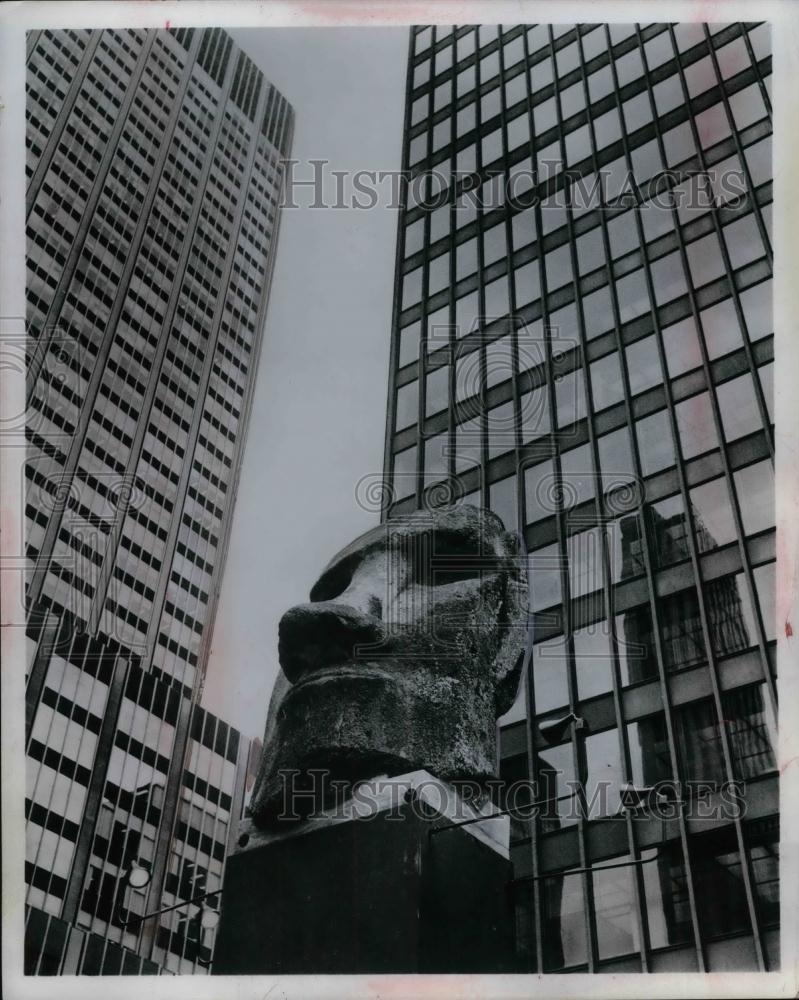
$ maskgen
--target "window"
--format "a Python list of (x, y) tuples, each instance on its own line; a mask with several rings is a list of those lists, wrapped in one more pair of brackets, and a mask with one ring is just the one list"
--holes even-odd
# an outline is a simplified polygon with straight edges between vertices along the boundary
[(573, 599), (601, 589), (603, 585), (602, 541), (600, 528), (592, 528), (585, 531), (579, 532), (568, 537), (566, 542), (569, 570), (570, 592)]
[(729, 442), (762, 429), (763, 425), (756, 399), (754, 385), (751, 374), (748, 372), (717, 387), (717, 394), (725, 440)]
[(578, 447), (561, 453), (561, 477), (563, 501), (564, 508), (577, 505), (593, 498), (595, 494), (595, 478), (591, 453), (589, 444)]
[(695, 588), (692, 587), (663, 599), (660, 604), (661, 636), (664, 664), (668, 671), (676, 671), (703, 661), (705, 654), (699, 611), (698, 599)]
[(613, 687), (612, 674), (611, 638), (607, 621), (603, 620), (573, 633), (578, 696), (581, 700), (612, 691)]
[(743, 345), (742, 338), (732, 299), (727, 299), (699, 313), (708, 354), (711, 359), (717, 358)]
[(548, 291), (553, 291), (567, 284), (572, 281), (572, 272), (570, 250), (569, 244), (564, 244), (558, 248), (548, 251), (545, 258), (547, 283)]
[(397, 401), (396, 430), (400, 430), (417, 422), (418, 412), (418, 382), (416, 380), (399, 388), (397, 392)]
[(424, 467), (425, 479), (423, 484), (425, 488), (435, 481), (448, 476), (448, 454), (449, 436), (447, 432), (430, 437), (425, 443), (424, 454)]
[(515, 269), (514, 274), (516, 301), (517, 307), (521, 309), (526, 305), (540, 298), (540, 286), (538, 261), (533, 261)]
[(663, 378), (655, 335), (652, 335), (627, 346), (625, 350), (630, 383), (630, 390), (633, 395), (639, 393), (662, 383)]
[(722, 695), (722, 704), (735, 774), (738, 779), (745, 781), (774, 770), (776, 766), (774, 747), (776, 743), (776, 722), (772, 706), (763, 682), (726, 691)]
[(584, 377), (582, 369), (577, 369), (562, 376), (557, 376), (555, 387), (557, 426), (561, 428), (566, 427), (585, 416), (585, 398), (583, 382)]
[(695, 324), (691, 316), (662, 330), (665, 355), (670, 378), (674, 378), (681, 374), (699, 367), (702, 363), (701, 349)]
[(591, 339), (614, 328), (614, 320), (612, 304), (609, 286), (605, 286), (583, 297), (583, 305), (586, 335), (587, 339)]
[(533, 645), (533, 658), (532, 671), (535, 700), (535, 711), (537, 715), (568, 705), (568, 656), (564, 636), (560, 635)]
[(615, 352), (591, 363), (589, 368), (594, 408), (596, 412), (622, 401), (624, 397), (623, 383), (618, 354)]
[(707, 838), (695, 837), (691, 851), (693, 863), (698, 921), (706, 938), (711, 939), (751, 930), (740, 857), (731, 840), (728, 849), (719, 847), (719, 836), (715, 834)]
[(737, 536), (733, 514), (725, 479), (721, 477), (690, 490), (690, 503), (694, 518), (697, 547), (699, 552), (705, 552), (734, 541)]
[(765, 251), (754, 213), (749, 213), (723, 227), (723, 235), (730, 257), (731, 265), (736, 270), (763, 256)]
[(491, 484), (490, 489), (490, 503), (492, 511), (500, 517), (506, 529), (511, 532), (517, 532), (518, 526), (516, 476), (511, 476)]
[(601, 960), (635, 952), (640, 948), (636, 918), (634, 871), (633, 867), (611, 868), (605, 870), (603, 866), (630, 860), (628, 856), (613, 858), (595, 865), (592, 872), (594, 895), (595, 921), (598, 953)]
[(555, 492), (554, 466), (551, 459), (525, 469), (526, 522), (532, 523), (554, 514), (556, 509), (554, 496)]
[(637, 248), (639, 244), (635, 219), (632, 211), (628, 211), (611, 218), (608, 223), (608, 232), (611, 254), (614, 259), (618, 258)]
[(443, 366), (427, 374), (425, 412), (427, 417), (447, 408), (448, 404), (449, 366)]
[(607, 529), (610, 558), (610, 570), (612, 582), (617, 583), (641, 574), (645, 568), (643, 560), (642, 543), (638, 513), (630, 513), (615, 519), (607, 525)]
[(711, 644), (716, 655), (722, 656), (749, 648), (755, 641), (754, 623), (750, 599), (743, 572), (714, 580), (706, 584), (704, 590)]
[(686, 516), (681, 493), (649, 505), (649, 517), (654, 537), (658, 566), (664, 567), (688, 558), (689, 552), (686, 536), (687, 532)]
[(718, 239), (714, 232), (687, 245), (686, 252), (694, 287), (700, 287), (719, 277), (725, 273), (724, 263)]
[(632, 784), (641, 787), (650, 787), (662, 781), (670, 780), (672, 776), (672, 769), (664, 714), (658, 713), (627, 724), (627, 731), (631, 765)]
[(754, 569), (753, 573), (756, 593), (767, 641), (774, 641), (776, 637), (776, 597), (775, 593), (776, 583), (775, 563), (771, 562)]
[(758, 340), (773, 333), (772, 294), (771, 279), (745, 290), (740, 297), (749, 335), (751, 340)]
[(643, 476), (649, 476), (675, 464), (675, 455), (669, 418), (666, 410), (662, 410), (641, 420), (636, 421), (636, 431)]
[(770, 461), (765, 460), (735, 471), (733, 476), (745, 534), (750, 535), (773, 527), (775, 523), (774, 473)]
[(649, 863), (642, 865), (641, 870), (644, 883), (645, 907), (651, 947), (658, 948), (689, 942), (692, 937), (692, 925), (685, 870), (680, 846), (675, 843), (665, 843), (654, 849), (642, 851), (642, 858)]
[(654, 643), (651, 613), (648, 605), (641, 605), (616, 616), (615, 620), (617, 645), (620, 663), (621, 680), (623, 687), (656, 678), (658, 674), (657, 660)]
[(394, 457), (393, 481), (397, 500), (401, 499), (415, 492), (416, 485), (415, 481), (417, 454), (417, 447), (415, 446), (398, 453)]
[(616, 286), (621, 322), (624, 323), (646, 313), (650, 310), (650, 302), (643, 269), (639, 269), (618, 280)]
[(562, 561), (560, 555), (558, 545), (554, 543), (536, 550), (528, 556), (528, 577), (531, 594), (531, 607), (533, 611), (541, 610), (559, 603), (562, 599), (560, 574)]
[(585, 739), (586, 771), (585, 792), (587, 797), (589, 818), (614, 815), (618, 810), (620, 803), (619, 794), (623, 776), (620, 753), (618, 731), (614, 728), (600, 733), (591, 733)]
[(551, 971), (575, 965), (583, 964), (586, 960), (585, 917), (585, 901), (583, 893), (582, 874), (554, 876), (542, 881), (542, 924), (544, 967), (545, 971)]
[(489, 459), (492, 459), (515, 448), (515, 421), (513, 400), (510, 400), (488, 411), (487, 416), (488, 451)]
[(546, 387), (543, 386), (532, 390), (521, 397), (520, 404), (522, 439), (523, 443), (550, 431), (551, 427), (551, 421)]
[(576, 248), (579, 272), (584, 275), (604, 265), (606, 260), (601, 227), (597, 227), (580, 236), (576, 239)]
[(629, 433), (625, 426), (613, 432), (602, 436), (598, 440), (598, 448), (602, 487), (603, 492), (616, 488), (635, 478), (634, 466)]
[(675, 407), (676, 421), (684, 458), (689, 459), (718, 447), (718, 443), (712, 409), (708, 393), (703, 392), (679, 403)]

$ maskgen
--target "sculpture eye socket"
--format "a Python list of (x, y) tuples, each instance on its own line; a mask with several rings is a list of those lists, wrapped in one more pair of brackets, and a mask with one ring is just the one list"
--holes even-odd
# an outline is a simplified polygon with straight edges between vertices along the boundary
[(491, 558), (477, 551), (473, 540), (467, 536), (452, 532), (440, 531), (420, 537), (424, 540), (413, 552), (413, 579), (417, 584), (432, 587), (437, 587), (478, 578), (485, 572), (492, 571)]
[(313, 587), (310, 594), (310, 598), (312, 602), (330, 601), (341, 595), (349, 587), (360, 559), (356, 557), (343, 560), (322, 576)]

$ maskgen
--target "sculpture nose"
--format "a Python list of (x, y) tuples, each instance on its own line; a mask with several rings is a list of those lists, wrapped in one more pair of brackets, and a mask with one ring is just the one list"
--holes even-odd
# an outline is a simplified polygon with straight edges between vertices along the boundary
[(356, 645), (379, 642), (385, 637), (385, 629), (381, 621), (348, 605), (334, 602), (317, 602), (295, 606), (285, 613), (279, 624), (279, 639), (278, 648), (281, 667), (289, 680), (294, 684), (308, 671), (331, 665), (354, 662)]

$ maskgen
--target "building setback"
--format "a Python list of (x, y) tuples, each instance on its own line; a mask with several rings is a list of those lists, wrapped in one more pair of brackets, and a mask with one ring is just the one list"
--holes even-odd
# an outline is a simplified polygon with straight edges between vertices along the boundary
[[(770, 30), (762, 24), (423, 26), (410, 32), (403, 156), (406, 197), (399, 224), (386, 435), (386, 516), (456, 498), (491, 508), (524, 537), (531, 579), (531, 650), (528, 681), (499, 731), (503, 777), (533, 779), (546, 815), (514, 822), (512, 832), (520, 972), (779, 969), (778, 782), (775, 754), (776, 689), (771, 166)], [(663, 818), (622, 809), (623, 786), (647, 787), (661, 781), (716, 783), (705, 793), (716, 818), (699, 818), (688, 807)], [(724, 808), (724, 796), (743, 799), (746, 811)]]
[[(149, 971), (193, 972), (208, 969), (214, 934), (200, 931), (194, 906), (124, 927), (126, 916), (148, 913), (220, 887), (228, 837), (241, 812), (250, 743), (198, 706), (225, 559), (270, 286), (279, 218), (278, 202), (293, 129), (293, 110), (223, 30), (33, 30), (27, 37), (27, 274), (28, 381), (26, 497), (28, 579), (27, 968), (31, 973)], [(151, 870), (151, 884), (142, 892), (128, 887), (124, 875), (133, 861)]]

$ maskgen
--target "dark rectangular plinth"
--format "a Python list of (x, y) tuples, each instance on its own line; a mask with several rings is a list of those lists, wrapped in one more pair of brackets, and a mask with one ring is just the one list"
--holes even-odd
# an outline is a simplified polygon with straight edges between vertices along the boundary
[(368, 820), (351, 820), (274, 841), (232, 856), (227, 863), (213, 970), (217, 974), (403, 973), (514, 972), (513, 912), (507, 884), (512, 875), (508, 859), (464, 829), (449, 829), (429, 837), (430, 827), (442, 823), (421, 818), (407, 805), (390, 815), (386, 812)]

